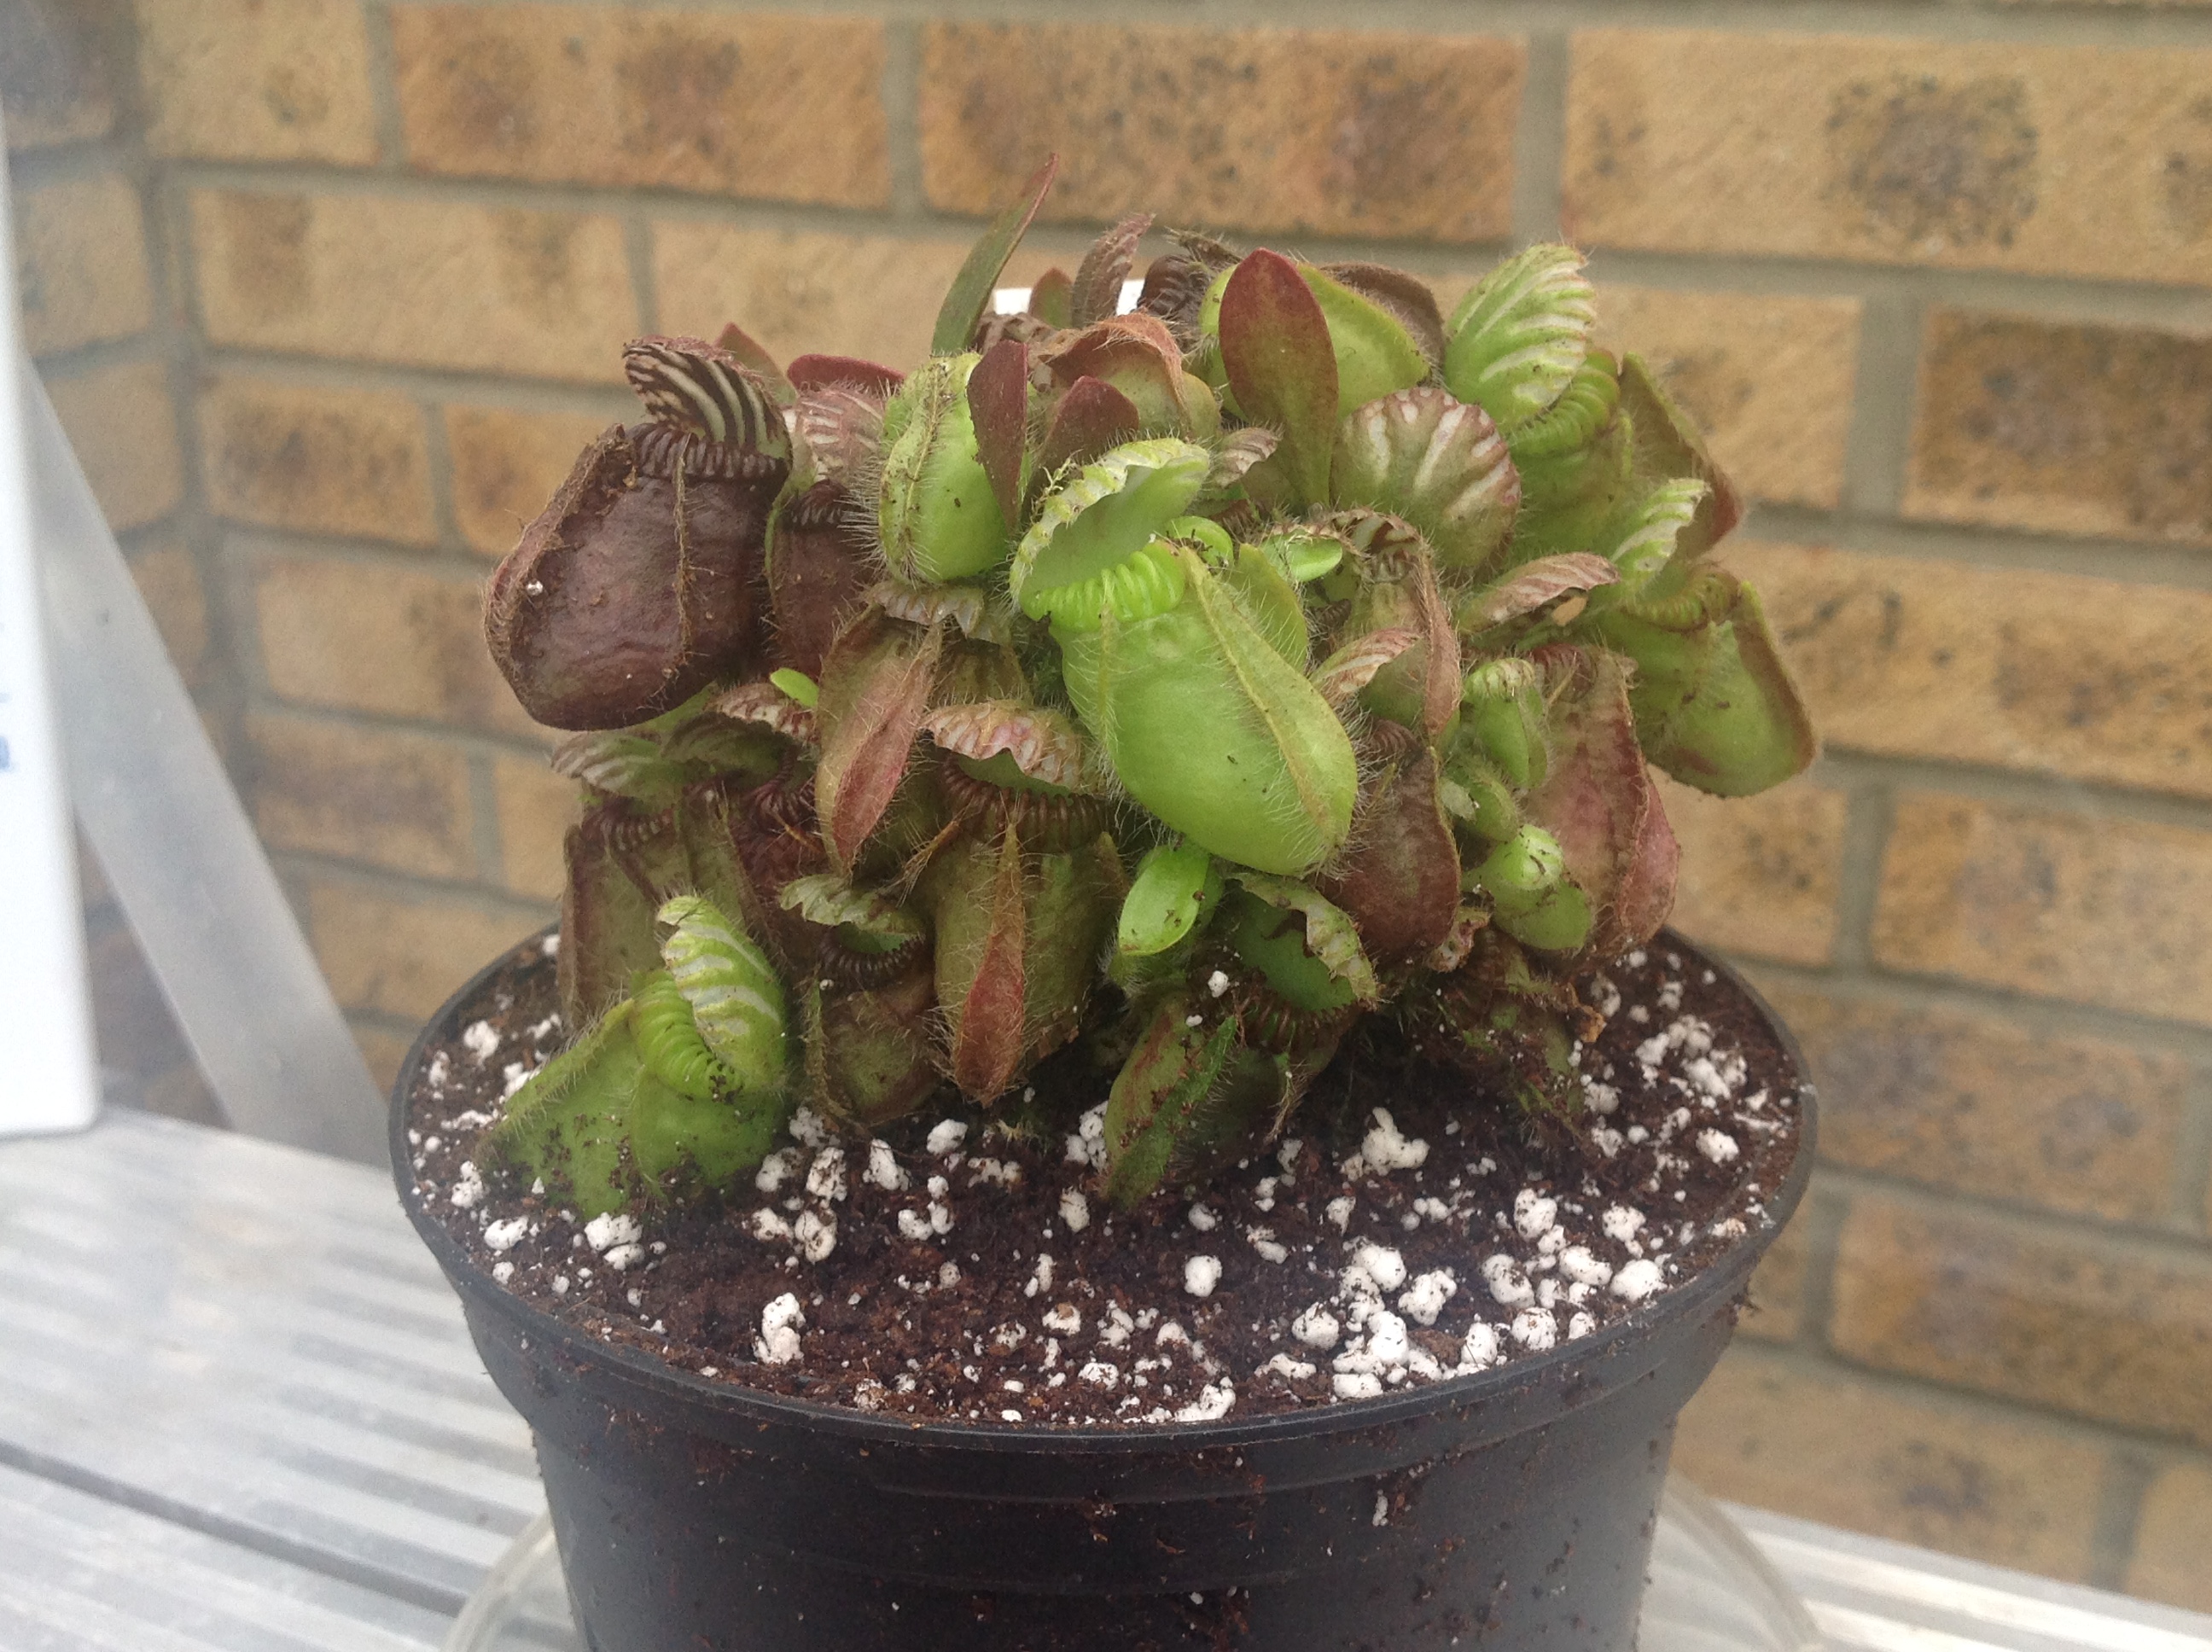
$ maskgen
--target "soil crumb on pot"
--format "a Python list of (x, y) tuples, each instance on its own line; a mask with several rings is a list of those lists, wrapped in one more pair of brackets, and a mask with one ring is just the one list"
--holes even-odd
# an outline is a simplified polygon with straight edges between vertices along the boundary
[(1081, 1426), (1206, 1422), (1342, 1403), (1474, 1372), (1600, 1333), (1762, 1227), (1796, 1150), (1800, 1078), (1753, 1007), (1729, 982), (1662, 939), (1588, 977), (1582, 994), (1607, 1016), (1606, 1032), (1575, 1054), (1587, 1108), (1577, 1120), (1536, 1127), (1516, 1108), (1471, 1102), (1461, 1078), (1385, 1042), (1348, 1045), (1271, 1150), (1218, 1175), (1200, 1197), (1162, 1197), (1125, 1212), (1098, 1192), (1106, 1075), (1071, 1051), (1039, 1069), (1035, 1083), (1080, 1086), (1088, 1103), (1072, 1129), (1023, 1139), (963, 1106), (929, 1108), (862, 1142), (837, 1137), (805, 1109), (740, 1193), (702, 1206), (580, 1222), (533, 1187), (479, 1168), (476, 1145), (529, 1073), (568, 1041), (556, 1009), (552, 939), (519, 951), (457, 1036), (428, 1048), (410, 1101), (418, 1194), (481, 1268), (516, 1295), (574, 1326), (710, 1379), (869, 1412), (963, 1422)]

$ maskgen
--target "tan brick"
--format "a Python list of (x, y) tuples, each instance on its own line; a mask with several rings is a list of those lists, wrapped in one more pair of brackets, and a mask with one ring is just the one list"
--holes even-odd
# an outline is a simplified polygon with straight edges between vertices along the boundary
[(1848, 803), (1843, 793), (1801, 778), (1755, 798), (1722, 799), (1662, 778), (1664, 808), (1683, 850), (1672, 922), (1690, 938), (1723, 950), (1810, 964), (1826, 962), (1834, 938), (1836, 897)]
[(2039, 1428), (1938, 1400), (1906, 1398), (1844, 1375), (1801, 1370), (1754, 1347), (1732, 1351), (1684, 1413), (1673, 1457), (1674, 1467), (1710, 1493), (1820, 1521), (2051, 1576), (2082, 1580), (2088, 1572), (2103, 1466), (2102, 1453)]
[(1583, 243), (1683, 252), (1768, 254), (2179, 282), (2203, 282), (2212, 262), (2212, 103), (2204, 100), (2212, 52), (2133, 51), (1807, 34), (1610, 30), (1576, 35), (1569, 90), (1563, 217), (1569, 234)]
[(932, 329), (945, 290), (967, 253), (966, 241), (944, 239), (914, 240), (789, 230), (750, 230), (712, 224), (662, 222), (653, 227), (654, 265), (662, 320), (672, 331), (713, 336), (726, 322), (737, 321), (781, 361), (807, 351), (851, 355), (905, 369), (927, 353)]
[(1598, 294), (1601, 337), (1609, 347), (1643, 354), (1705, 431), (1719, 464), (1747, 494), (1761, 500), (1832, 509), (1839, 505), (1856, 372), (1862, 306), (1855, 300), (1607, 286)]
[(172, 660), (188, 689), (202, 688), (212, 674), (208, 609), (204, 586), (191, 552), (179, 541), (166, 538), (131, 553), (128, 564), (139, 592), (164, 641)]
[(2212, 952), (2203, 945), (2203, 914), (2212, 909), (2212, 834), (2154, 823), (2040, 811), (1930, 794), (1910, 794), (1899, 800), (1871, 937), (1876, 958), (1889, 967), (1958, 976), (2044, 996), (2064, 998), (2150, 1016), (2212, 1023)]
[(278, 695), (297, 702), (506, 732), (536, 733), (491, 661), (482, 635), (480, 593), (475, 583), (427, 570), (281, 556), (261, 562), (253, 571), (253, 595), (270, 686)]
[(46, 386), (58, 416), (108, 522), (118, 531), (150, 522), (174, 507), (182, 496), (182, 463), (167, 367), (158, 361), (120, 364), (65, 379), (48, 379)]
[(13, 0), (0, 8), (0, 106), (4, 106), (7, 143), (10, 150), (27, 150), (105, 136), (115, 125), (117, 76), (112, 46), (120, 21), (121, 0)]
[(565, 884), (564, 835), (580, 813), (580, 793), (576, 781), (554, 774), (543, 763), (502, 756), (495, 762), (493, 774), (504, 885), (516, 895), (549, 900), (558, 899)]
[(455, 406), (444, 409), (446, 437), (452, 465), (454, 507), (459, 530), (472, 549), (499, 557), (513, 548), (523, 527), (539, 513), (571, 470), (580, 451), (613, 420), (586, 414), (530, 412), (504, 408)]
[(526, 936), (537, 925), (530, 919), (487, 911), (455, 902), (400, 897), (335, 883), (317, 882), (307, 891), (310, 938), (338, 1003), (344, 1009), (426, 1019), (477, 970)]
[(2130, 1592), (2200, 1612), (2212, 1612), (2212, 1473), (2197, 1465), (2174, 1465), (2154, 1479), (2146, 1495), (2137, 1525), (2135, 1552), (2124, 1585)]
[(1478, 35), (1123, 26), (932, 22), (924, 30), (921, 109), (923, 180), (933, 206), (980, 216), (1006, 203), (1048, 151), (1060, 155), (1063, 171), (1045, 216), (1054, 220), (1107, 220), (1139, 209), (1208, 228), (1472, 241), (1503, 238), (1510, 228), (1511, 146), (1526, 64), (1519, 43)]
[(2100, 1039), (2038, 1033), (1993, 1017), (1829, 995), (1780, 983), (1761, 986), (1800, 1040), (1819, 1086), (1820, 1151), (1826, 1160), (1970, 1193), (2122, 1221), (2154, 1223), (2164, 1215), (2172, 1161), (2179, 1149), (2191, 1072), (2186, 1061)]
[(257, 827), (271, 847), (352, 859), (421, 875), (465, 879), (476, 872), (467, 756), (453, 744), (425, 737), (371, 731), (291, 716), (259, 714), (247, 720), (246, 735), (252, 750), (251, 796)]
[(24, 346), (35, 355), (128, 336), (146, 328), (153, 317), (140, 197), (128, 179), (114, 173), (25, 190), (15, 197), (15, 261)]
[(1814, 716), (1828, 744), (1889, 755), (1967, 762), (2212, 798), (2212, 659), (2202, 641), (2212, 632), (2212, 594), (2071, 575), (1769, 544), (1735, 544), (1723, 550), (1724, 561), (1755, 584)]
[(518, 5), (488, 10), (467, 6), (398, 6), (392, 12), (398, 89), (410, 163), (422, 171), (625, 186), (664, 186), (759, 198), (861, 207), (889, 204), (890, 188), (885, 116), (879, 94), (886, 57), (883, 24), (869, 19)]
[(1922, 518), (2136, 539), (2212, 544), (2212, 339), (2154, 330), (2065, 323), (1938, 309), (1926, 320), (1905, 512)]
[(198, 409), (209, 501), (216, 513), (241, 521), (275, 527), (428, 544), (437, 538), (422, 414), (415, 403), (404, 396), (356, 390), (326, 390), (228, 374), (208, 381)]
[(1810, 1260), (1807, 1247), (1805, 1219), (1801, 1215), (1784, 1228), (1753, 1273), (1748, 1307), (1738, 1321), (1738, 1333), (1761, 1340), (1785, 1342), (1795, 1339), (1805, 1325), (1805, 1294)]
[(360, 7), (348, 0), (137, 0), (140, 74), (148, 107), (147, 143), (155, 154), (227, 160), (311, 160), (369, 165), (378, 159), (368, 46)]
[(396, 1082), (399, 1069), (411, 1048), (413, 1041), (409, 1037), (380, 1027), (356, 1024), (351, 1029), (373, 1078), (382, 1091), (389, 1092)]
[(620, 380), (620, 343), (640, 331), (619, 221), (609, 216), (373, 197), (198, 191), (191, 197), (191, 229), (208, 336), (215, 343), (339, 357), (593, 381)]
[(1873, 1364), (2071, 1412), (2095, 1419), (2212, 1443), (2212, 1390), (2203, 1379), (2212, 1357), (2212, 1259), (2136, 1249), (2080, 1235), (1966, 1215), (1937, 1214), (1862, 1194), (1846, 1218), (1838, 1249), (1830, 1339), (1838, 1353)]

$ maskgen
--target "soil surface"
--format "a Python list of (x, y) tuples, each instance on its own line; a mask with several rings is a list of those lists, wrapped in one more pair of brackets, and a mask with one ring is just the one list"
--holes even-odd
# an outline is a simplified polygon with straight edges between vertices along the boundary
[(1591, 1334), (1695, 1273), (1741, 1236), (1770, 1224), (1764, 1200), (1781, 1187), (1796, 1149), (1800, 1077), (1750, 1005), (1724, 980), (1662, 940), (1588, 977), (1583, 996), (1608, 1016), (1604, 1035), (1577, 1053), (1587, 1108), (1578, 1121), (1539, 1131), (1516, 1108), (1474, 1104), (1457, 1074), (1373, 1050), (1339, 1058), (1273, 1150), (1225, 1173), (1197, 1196), (1160, 1196), (1133, 1212), (1115, 1210), (1096, 1190), (1105, 1080), (1062, 1061), (1038, 1077), (1094, 1088), (1083, 1121), (1048, 1144), (1014, 1140), (956, 1097), (864, 1141), (836, 1137), (805, 1110), (750, 1185), (723, 1203), (583, 1224), (541, 1194), (477, 1166), (476, 1145), (515, 1086), (562, 1045), (550, 941), (527, 944), (489, 982), (475, 1018), (429, 1049), (411, 1095), (413, 1164), (424, 1206), (507, 1289), (568, 1323), (710, 1378), (813, 1400), (932, 1419), (1078, 1425), (1214, 1420), (1339, 1403), (1479, 1370)]

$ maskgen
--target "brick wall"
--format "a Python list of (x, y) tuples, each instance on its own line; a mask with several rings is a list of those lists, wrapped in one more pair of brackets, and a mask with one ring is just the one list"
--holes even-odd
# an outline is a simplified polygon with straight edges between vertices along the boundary
[[(387, 1072), (410, 1029), (475, 963), (546, 915), (568, 800), (477, 642), (477, 586), (593, 428), (625, 411), (614, 347), (639, 330), (708, 331), (736, 317), (769, 344), (909, 360), (981, 213), (1056, 145), (1066, 170), (1024, 274), (1131, 204), (1236, 236), (1410, 264), (1449, 293), (1514, 241), (1565, 232), (1593, 251), (1612, 337), (1658, 359), (1759, 503), (1735, 562), (1759, 581), (1829, 738), (1813, 774), (1749, 804), (1669, 793), (1688, 858), (1679, 920), (1745, 962), (1800, 1029), (1826, 1096), (1824, 1163), (1808, 1208), (1758, 1281), (1761, 1310), (1684, 1427), (1682, 1464), (1720, 1492), (1999, 1561), (2212, 1608), (2212, 7), (1996, 0), (1851, 0), (1700, 7), (1696, 31), (1612, 0), (1366, 7), (1282, 0), (1266, 30), (1113, 0), (1060, 22), (1007, 0), (972, 0), (940, 21), (884, 0), (802, 15), (719, 5), (418, 4), (356, 0), (0, 0), (0, 46), (32, 345), (365, 1047)], [(179, 1106), (174, 1036), (124, 1028), (110, 1050)]]

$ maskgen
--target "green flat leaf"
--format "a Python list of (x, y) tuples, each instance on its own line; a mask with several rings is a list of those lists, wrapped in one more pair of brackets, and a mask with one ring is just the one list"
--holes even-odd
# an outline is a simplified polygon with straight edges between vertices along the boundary
[(1121, 908), (1116, 934), (1116, 951), (1127, 956), (1153, 956), (1170, 950), (1194, 932), (1218, 903), (1224, 883), (1209, 852), (1194, 842), (1154, 847), (1142, 859)]
[(1268, 905), (1299, 914), (1304, 920), (1304, 949), (1359, 1003), (1370, 1005), (1381, 1000), (1380, 982), (1361, 943), (1358, 927), (1351, 915), (1303, 881), (1237, 869), (1231, 874), (1244, 890)]
[(933, 355), (956, 355), (968, 349), (981, 320), (990, 307), (993, 293), (1006, 264), (1035, 216), (1057, 175), (1060, 157), (1054, 153), (1027, 181), (1019, 198), (994, 218), (974, 246), (946, 295), (935, 325), (931, 348)]

